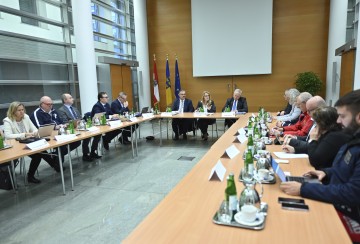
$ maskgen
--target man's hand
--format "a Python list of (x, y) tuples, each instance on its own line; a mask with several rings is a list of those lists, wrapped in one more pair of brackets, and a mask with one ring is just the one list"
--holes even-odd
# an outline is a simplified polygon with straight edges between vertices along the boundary
[(123, 103), (124, 107), (128, 107), (128, 101), (126, 101)]
[(289, 195), (298, 196), (300, 196), (300, 193), (301, 183), (293, 181), (289, 182), (284, 182), (280, 184), (280, 189), (285, 193)]
[(317, 170), (313, 170), (315, 171), (310, 171), (306, 172), (303, 176), (312, 177), (316, 177), (319, 178), (317, 179), (321, 181), (326, 177), (326, 173), (323, 171)]

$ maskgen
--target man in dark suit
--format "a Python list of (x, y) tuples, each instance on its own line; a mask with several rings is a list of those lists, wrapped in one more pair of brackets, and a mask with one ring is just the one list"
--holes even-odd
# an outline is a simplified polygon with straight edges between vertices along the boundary
[[(183, 134), (183, 139), (186, 141), (187, 137), (186, 133), (190, 130), (191, 130), (193, 123), (194, 119), (173, 119), (172, 122), (172, 127), (175, 134), (174, 140), (178, 140), (179, 139), (179, 135)], [(191, 100), (190, 99), (186, 99), (186, 94), (185, 90), (180, 90), (179, 93), (179, 98), (175, 100), (172, 107), (172, 111), (178, 111), (179, 113), (188, 112), (194, 112), (194, 108)]]
[[(51, 98), (47, 96), (43, 96), (40, 100), (40, 104), (38, 108), (30, 115), (30, 118), (34, 125), (38, 128), (43, 125), (50, 124), (56, 124), (55, 128), (58, 129), (64, 123), (59, 115), (55, 109), (53, 109), (53, 102)], [(64, 162), (64, 156), (68, 153), (67, 146), (61, 146), (60, 149), (61, 150), (62, 162)], [(80, 143), (81, 142), (77, 141), (75, 142), (70, 143), (70, 151), (76, 149), (79, 145), (80, 147)]]
[[(113, 115), (114, 118), (118, 115), (114, 115), (111, 110), (110, 106), (108, 103), (108, 96), (106, 92), (99, 92), (98, 95), (98, 101), (93, 107), (91, 113), (91, 117), (93, 118), (95, 114), (100, 113), (105, 113), (106, 118), (109, 118), (109, 115)], [(109, 144), (113, 138), (115, 138), (118, 134), (122, 133), (121, 132), (120, 128), (119, 130), (116, 130), (108, 132), (103, 136), (103, 145), (106, 150), (109, 150)]]
[[(222, 110), (223, 112), (226, 111), (226, 108), (232, 112), (243, 112), (247, 113), (248, 111), (248, 107), (247, 102), (245, 97), (241, 97), (242, 93), (243, 92), (239, 89), (235, 89), (234, 93), (232, 98), (228, 98)], [(225, 119), (225, 127), (227, 126), (230, 128), (233, 123), (235, 123), (236, 119)]]
[[(128, 107), (127, 94), (124, 92), (120, 92), (117, 99), (113, 101), (111, 105), (111, 109), (114, 114), (118, 114), (123, 115), (130, 112), (129, 108)], [(119, 137), (119, 141), (124, 144), (130, 144), (130, 142), (127, 138), (131, 136), (131, 131), (134, 132), (138, 125), (136, 125), (138, 124), (126, 127), (123, 128), (122, 136), (121, 140)]]
[[(63, 121), (65, 123), (67, 123), (72, 120), (75, 121), (80, 120), (82, 119), (81, 114), (77, 108), (73, 106), (74, 101), (73, 97), (70, 94), (66, 93), (61, 96), (61, 97), (63, 104), (57, 111), (60, 117)], [(98, 159), (102, 157), (97, 154), (97, 152), (98, 144), (101, 138), (101, 134), (93, 137), (93, 141), (91, 147), (91, 153), (89, 153), (89, 144), (91, 140), (91, 138), (84, 139), (82, 142), (83, 160), (89, 162), (93, 160), (94, 159)]]

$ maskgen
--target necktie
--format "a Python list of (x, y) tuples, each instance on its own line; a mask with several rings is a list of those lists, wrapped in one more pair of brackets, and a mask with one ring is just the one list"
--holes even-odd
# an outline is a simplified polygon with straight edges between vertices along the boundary
[(75, 119), (77, 118), (77, 115), (72, 106), (70, 106), (70, 111), (74, 120)]
[(184, 105), (184, 101), (182, 100), (180, 100), (179, 113), (182, 113), (183, 111)]
[(237, 102), (238, 101), (234, 100), (232, 110), (230, 111), (236, 111), (237, 109)]

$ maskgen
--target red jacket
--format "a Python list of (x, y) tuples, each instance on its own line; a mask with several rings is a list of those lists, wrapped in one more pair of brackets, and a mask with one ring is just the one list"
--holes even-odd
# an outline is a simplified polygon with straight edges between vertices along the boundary
[(284, 135), (291, 134), (289, 135), (303, 136), (307, 136), (311, 127), (312, 127), (313, 123), (310, 116), (307, 112), (300, 114), (298, 122), (296, 124), (285, 127), (283, 127)]

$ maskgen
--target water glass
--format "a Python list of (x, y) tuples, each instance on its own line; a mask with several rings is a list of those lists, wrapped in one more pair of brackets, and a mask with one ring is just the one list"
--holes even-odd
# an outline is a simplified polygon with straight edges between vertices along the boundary
[(232, 218), (232, 212), (229, 208), (229, 202), (224, 200), (223, 202), (222, 202), (217, 214), (218, 214), (218, 220), (224, 223), (230, 223)]

